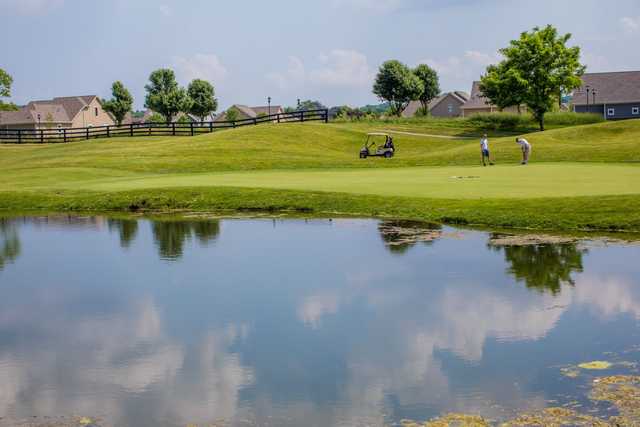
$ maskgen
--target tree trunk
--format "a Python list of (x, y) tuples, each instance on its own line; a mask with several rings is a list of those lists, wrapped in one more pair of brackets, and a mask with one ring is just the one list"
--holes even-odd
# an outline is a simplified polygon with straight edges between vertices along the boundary
[(544, 125), (544, 114), (541, 114), (538, 119), (540, 128), (540, 131), (544, 131), (545, 130)]

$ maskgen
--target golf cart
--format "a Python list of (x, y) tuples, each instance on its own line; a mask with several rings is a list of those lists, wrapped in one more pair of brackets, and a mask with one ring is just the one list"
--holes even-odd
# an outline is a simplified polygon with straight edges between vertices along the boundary
[[(390, 158), (394, 156), (395, 150), (392, 137), (385, 133), (368, 133), (366, 141), (364, 145), (361, 149), (359, 155), (360, 159), (365, 159), (368, 157), (381, 157)], [(382, 144), (376, 147), (376, 143)], [(384, 138), (384, 145), (382, 142), (382, 138)]]

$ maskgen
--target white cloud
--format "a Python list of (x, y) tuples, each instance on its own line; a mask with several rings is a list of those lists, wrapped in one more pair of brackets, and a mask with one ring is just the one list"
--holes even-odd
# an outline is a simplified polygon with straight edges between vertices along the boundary
[(172, 15), (172, 10), (169, 5), (163, 4), (159, 6), (159, 10), (160, 12), (163, 16), (168, 17)]
[(406, 0), (332, 0), (331, 4), (333, 8), (338, 8), (338, 9), (346, 7), (354, 9), (376, 12), (388, 12), (397, 10), (409, 2)]
[(334, 87), (338, 88), (351, 87), (365, 87), (371, 84), (374, 74), (368, 64), (367, 57), (361, 53), (353, 50), (333, 49), (329, 53), (319, 55), (319, 65), (309, 71), (301, 59), (295, 56), (289, 56), (286, 70), (282, 72), (275, 72), (267, 74), (267, 79), (275, 83), (277, 87), (283, 90), (297, 88), (307, 84), (319, 87)]
[(322, 54), (319, 59), (323, 65), (322, 68), (312, 71), (309, 76), (311, 82), (315, 84), (330, 86), (366, 86), (371, 84), (374, 74), (369, 67), (367, 59), (365, 55), (357, 51), (336, 49), (326, 55)]
[(610, 71), (615, 68), (611, 64), (609, 60), (604, 56), (598, 55), (587, 52), (582, 55), (582, 63), (586, 65), (589, 72), (597, 72)]
[(215, 84), (225, 79), (228, 73), (227, 69), (221, 62), (217, 55), (213, 54), (196, 54), (191, 57), (175, 57), (173, 61), (176, 67), (179, 78), (184, 81), (190, 81), (197, 78), (206, 80)]
[(462, 55), (452, 56), (440, 59), (428, 58), (417, 62), (429, 65), (438, 72), (443, 90), (469, 90), (471, 87), (471, 82), (478, 79), (485, 71), (487, 66), (501, 61), (500, 55), (471, 50), (467, 50)]
[(277, 87), (283, 90), (301, 86), (305, 83), (306, 73), (304, 65), (301, 59), (295, 56), (289, 56), (287, 68), (284, 72), (275, 72), (267, 74), (267, 79), (275, 83)]
[(638, 17), (624, 17), (620, 19), (620, 22), (622, 26), (624, 31), (629, 34), (631, 34), (640, 31), (640, 16)]
[(0, 11), (4, 11), (16, 13), (23, 15), (38, 15), (45, 14), (55, 9), (60, 7), (64, 4), (64, 0), (2, 0), (0, 3)]

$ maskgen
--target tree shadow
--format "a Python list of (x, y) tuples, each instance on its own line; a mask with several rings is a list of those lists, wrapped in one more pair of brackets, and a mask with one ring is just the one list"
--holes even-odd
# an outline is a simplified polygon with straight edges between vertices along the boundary
[(398, 220), (391, 220), (389, 221), (381, 221), (378, 225), (378, 230), (386, 248), (392, 253), (400, 255), (405, 253), (412, 247), (419, 243), (429, 246), (436, 240), (442, 236), (441, 225), (422, 222), (420, 221)]
[(2, 271), (6, 265), (15, 261), (18, 257), (20, 255), (21, 247), (19, 238), (17, 228), (12, 220), (4, 218), (0, 218), (0, 271)]
[(573, 273), (579, 273), (583, 271), (583, 255), (587, 253), (587, 249), (581, 249), (574, 243), (548, 244), (550, 243), (519, 246), (496, 246), (489, 243), (489, 247), (498, 251), (504, 251), (505, 261), (510, 265), (507, 270), (517, 281), (524, 282), (527, 288), (542, 293), (548, 292), (555, 296), (561, 292), (562, 285), (574, 286)]
[(220, 224), (218, 220), (203, 220), (201, 221), (156, 221), (152, 222), (152, 230), (155, 242), (161, 258), (167, 260), (176, 260), (182, 257), (185, 243), (194, 238), (202, 245), (207, 245), (216, 239), (220, 231)]

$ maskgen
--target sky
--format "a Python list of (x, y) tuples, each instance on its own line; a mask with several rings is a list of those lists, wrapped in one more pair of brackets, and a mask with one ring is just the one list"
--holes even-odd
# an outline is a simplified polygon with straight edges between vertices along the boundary
[(11, 101), (20, 104), (51, 97), (95, 94), (108, 99), (113, 81), (121, 80), (133, 94), (136, 108), (143, 109), (145, 86), (152, 70), (169, 66), (175, 71), (180, 84), (185, 85), (194, 78), (203, 78), (214, 84), (221, 109), (233, 104), (266, 105), (267, 96), (272, 98), (272, 105), (294, 105), (297, 99), (316, 99), (329, 106), (344, 105), (358, 106), (379, 101), (371, 90), (376, 71), (385, 60), (396, 59), (412, 67), (424, 62), (438, 70), (442, 91), (459, 90), (470, 92), (472, 80), (478, 79), (488, 65), (499, 60), (498, 50), (524, 31), (549, 24), (573, 36), (570, 43), (582, 47), (582, 60), (591, 72), (640, 69), (640, 1), (634, 0), (327, 0), (320, 1), (280, 0), (263, 1), (170, 0), (0, 0), (1, 36), (0, 67), (14, 76)]

